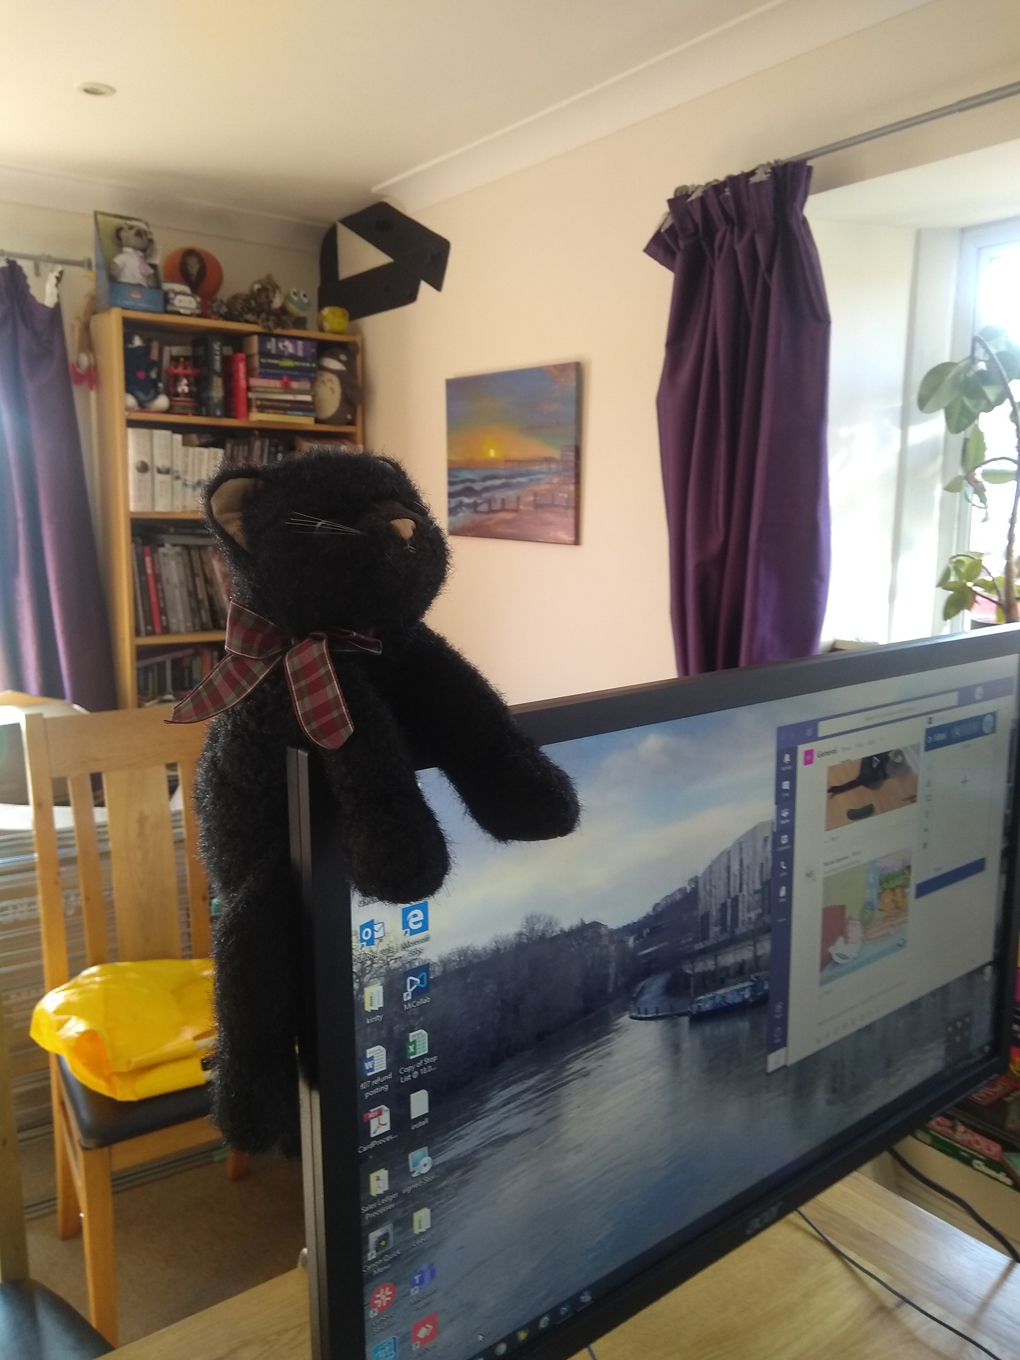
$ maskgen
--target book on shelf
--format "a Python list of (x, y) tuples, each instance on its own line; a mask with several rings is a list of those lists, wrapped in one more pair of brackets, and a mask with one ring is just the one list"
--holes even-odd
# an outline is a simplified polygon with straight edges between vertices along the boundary
[(303, 454), (319, 452), (335, 453), (344, 452), (364, 452), (363, 446), (347, 439), (324, 437), (320, 438), (301, 436), (296, 436), (294, 444), (294, 453)]
[(255, 354), (246, 354), (246, 365), (249, 381), (253, 378), (276, 378), (287, 377), (311, 382), (316, 378), (317, 366), (315, 362)]
[(129, 427), (127, 433), (128, 482), (129, 510), (134, 511), (154, 510), (154, 485), (152, 431), (146, 428)]
[(245, 354), (261, 358), (299, 360), (314, 367), (317, 355), (317, 343), (314, 339), (270, 334), (251, 334), (244, 337)]
[(228, 371), (229, 375), (229, 389), (230, 411), (233, 418), (243, 420), (248, 418), (248, 380), (246, 358), (243, 352), (233, 352), (229, 357)]
[(311, 394), (313, 382), (312, 378), (293, 378), (289, 376), (255, 376), (247, 380), (247, 385), (252, 395), (258, 395), (262, 393), (286, 392), (303, 393)]
[(305, 425), (314, 425), (315, 419), (313, 414), (301, 414), (288, 410), (268, 412), (256, 409), (252, 409), (249, 415), (249, 419), (263, 417), (267, 420), (277, 421)]
[(222, 657), (223, 651), (219, 644), (207, 643), (161, 652), (154, 656), (140, 657), (136, 664), (136, 672), (139, 704), (146, 705), (178, 701), (211, 673)]
[(225, 628), (230, 589), (229, 572), (209, 534), (170, 532), (150, 535), (147, 541), (137, 538), (132, 543), (136, 636), (147, 637), (169, 634), (179, 635)]
[(158, 428), (151, 431), (154, 474), (154, 498), (153, 509), (158, 512), (172, 511), (174, 507), (173, 500), (173, 443), (172, 430)]
[(202, 414), (214, 418), (222, 418), (225, 414), (224, 351), (224, 337), (214, 332), (205, 332), (196, 336), (193, 341), (194, 362), (199, 374), (198, 381), (198, 399)]

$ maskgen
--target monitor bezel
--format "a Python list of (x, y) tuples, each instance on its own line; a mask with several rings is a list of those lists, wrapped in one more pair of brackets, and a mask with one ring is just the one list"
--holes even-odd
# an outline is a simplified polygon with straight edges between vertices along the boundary
[[(320, 765), (302, 751), (288, 751), (292, 866), (301, 891), (304, 956), (304, 1011), (299, 1042), (301, 1081), (303, 1178), (314, 1360), (363, 1360), (365, 1340), (354, 1005), (349, 987), (337, 985), (337, 976), (351, 976), (351, 901), (334, 809)], [(1011, 962), (1017, 959), (1019, 926), (1017, 861), (1020, 740), (1012, 751), (1014, 797), (1007, 837), (1004, 907), (999, 920), (996, 1039), (992, 1052), (898, 1097), (877, 1119), (872, 1115), (813, 1150), (804, 1166), (784, 1169), (737, 1196), (689, 1228), (675, 1250), (526, 1346), (527, 1360), (565, 1360), (766, 1227), (792, 1211), (1005, 1069), (1008, 1064), (1013, 998)], [(603, 733), (983, 660), (1011, 657), (1020, 664), (1020, 624), (851, 652), (837, 653), (518, 706), (513, 710), (520, 726), (542, 745)], [(320, 1061), (325, 1034), (332, 1053), (348, 1053), (349, 1061)]]

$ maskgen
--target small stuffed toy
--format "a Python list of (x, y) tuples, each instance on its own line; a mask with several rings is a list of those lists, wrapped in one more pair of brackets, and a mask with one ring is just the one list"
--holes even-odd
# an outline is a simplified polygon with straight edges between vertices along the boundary
[(141, 221), (132, 219), (123, 221), (115, 230), (114, 234), (119, 250), (110, 263), (109, 270), (112, 278), (121, 283), (152, 288), (159, 287), (159, 276), (153, 261), (157, 253), (155, 240), (148, 225)]
[(199, 721), (214, 714), (195, 785), (204, 859), (220, 909), (214, 944), (218, 1045), (214, 1071), (214, 1118), (230, 1146), (247, 1152), (278, 1149), (294, 1156), (299, 1146), (295, 1045), (301, 984), (300, 903), (289, 858), (286, 749), (306, 749), (322, 766), (335, 799), (349, 880), (364, 897), (399, 903), (416, 902), (437, 892), (450, 866), (445, 838), (417, 783), (415, 767), (437, 766), (446, 774), (477, 823), (498, 841), (534, 840), (565, 836), (577, 826), (578, 802), (570, 779), (517, 727), (500, 697), (464, 658), (421, 621), (447, 576), (448, 544), (414, 485), (396, 462), (372, 454), (314, 453), (267, 467), (236, 467), (220, 472), (206, 490), (207, 517), (230, 567), (233, 587), (223, 663), (176, 708), (172, 721)]
[(141, 409), (163, 412), (169, 408), (170, 402), (162, 387), (160, 380), (159, 340), (148, 341), (141, 335), (132, 333), (126, 336), (124, 344), (125, 404), (127, 411)]
[(356, 369), (356, 352), (348, 344), (320, 347), (317, 362), (317, 371), (312, 387), (313, 410), (316, 422), (337, 425), (351, 425), (354, 421), (357, 409), (363, 395)]
[(268, 329), (288, 328), (292, 325), (291, 318), (284, 309), (284, 294), (271, 274), (254, 281), (247, 293), (231, 295), (222, 306), (215, 309), (216, 315), (232, 321), (258, 325)]

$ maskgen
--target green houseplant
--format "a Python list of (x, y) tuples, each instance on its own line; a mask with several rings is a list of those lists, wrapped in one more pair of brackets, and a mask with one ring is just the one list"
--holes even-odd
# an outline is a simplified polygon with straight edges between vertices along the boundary
[[(1004, 329), (988, 325), (972, 339), (970, 352), (963, 360), (943, 362), (930, 370), (921, 382), (918, 394), (919, 408), (928, 415), (943, 410), (948, 432), (963, 435), (960, 472), (944, 486), (947, 492), (963, 494), (987, 510), (987, 485), (1013, 482), (1016, 486), (1008, 524), (1003, 575), (993, 576), (981, 553), (970, 551), (951, 556), (937, 584), (948, 593), (942, 613), (947, 620), (974, 606), (980, 598), (994, 604), (998, 621), (1018, 622), (1016, 531), (1020, 493), (1020, 412), (1009, 383), (1020, 375), (1020, 347), (1013, 343)], [(1004, 404), (1008, 404), (1017, 456), (998, 454), (990, 456), (979, 418)]]

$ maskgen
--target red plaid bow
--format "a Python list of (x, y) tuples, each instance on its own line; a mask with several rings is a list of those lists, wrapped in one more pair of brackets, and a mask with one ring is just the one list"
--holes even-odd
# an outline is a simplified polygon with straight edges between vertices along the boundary
[(295, 643), (273, 623), (232, 601), (229, 605), (225, 636), (226, 657), (174, 710), (170, 723), (199, 722), (229, 709), (249, 694), (283, 661), (288, 687), (299, 725), (311, 741), (327, 749), (339, 749), (353, 733), (353, 724), (330, 657), (330, 650), (379, 654), (383, 646), (377, 638), (347, 630), (318, 631)]

